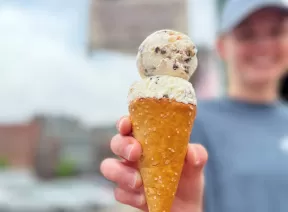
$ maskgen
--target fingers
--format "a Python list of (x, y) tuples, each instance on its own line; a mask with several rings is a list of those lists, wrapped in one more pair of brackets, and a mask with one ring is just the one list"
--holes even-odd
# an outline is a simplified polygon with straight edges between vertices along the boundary
[(141, 187), (142, 185), (142, 180), (140, 175), (138, 171), (137, 170), (130, 167), (126, 166), (119, 161), (120, 160), (112, 159), (107, 159), (102, 162), (100, 169), (105, 178), (116, 183), (124, 188), (131, 189), (137, 189)]
[(131, 134), (132, 129), (132, 125), (130, 120), (128, 116), (123, 116), (117, 123), (117, 128), (120, 134), (117, 135), (112, 138), (111, 143), (111, 148), (114, 154), (115, 154), (129, 161), (135, 161), (139, 160), (142, 152), (141, 146), (139, 142), (131, 136), (127, 136)]
[(131, 134), (132, 130), (132, 125), (130, 120), (128, 116), (123, 116), (123, 117), (119, 119), (116, 125), (116, 126), (118, 130), (121, 135), (127, 135)]
[(114, 191), (115, 199), (120, 202), (142, 210), (143, 211), (148, 211), (147, 207), (144, 193), (142, 193), (130, 192), (118, 187)]
[(137, 170), (127, 166), (115, 159), (106, 159), (101, 163), (100, 169), (103, 175), (109, 180), (115, 182), (119, 186), (114, 190), (115, 199), (120, 202), (131, 206), (139, 209), (143, 211), (148, 211), (147, 209), (145, 197), (143, 189), (142, 184), (141, 176)]
[(142, 152), (141, 146), (139, 142), (135, 139), (134, 138), (129, 136), (124, 136), (119, 134), (115, 136), (114, 136), (111, 141), (111, 149), (113, 153), (127, 160), (131, 161), (135, 161), (139, 160)]
[(208, 154), (206, 150), (202, 145), (198, 144), (189, 144), (187, 153), (186, 158), (186, 163), (190, 166), (194, 167), (196, 169), (202, 169), (206, 163), (208, 159)]

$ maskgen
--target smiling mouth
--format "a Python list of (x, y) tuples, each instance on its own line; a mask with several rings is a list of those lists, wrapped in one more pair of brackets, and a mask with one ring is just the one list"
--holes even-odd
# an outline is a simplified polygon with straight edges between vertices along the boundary
[(254, 66), (257, 67), (261, 68), (262, 69), (266, 69), (272, 66), (274, 66), (277, 61), (277, 58), (276, 57), (266, 56), (253, 56), (255, 57), (250, 57), (249, 59), (249, 63)]

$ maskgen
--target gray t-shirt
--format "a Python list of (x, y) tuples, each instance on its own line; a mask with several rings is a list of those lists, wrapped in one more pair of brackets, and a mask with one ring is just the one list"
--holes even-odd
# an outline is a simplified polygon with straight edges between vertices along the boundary
[(288, 107), (279, 101), (269, 105), (259, 104), (251, 104), (226, 98), (217, 100), (212, 100), (200, 102), (197, 107), (197, 115), (191, 136), (191, 143), (200, 143), (205, 146), (209, 154), (209, 159), (205, 171), (206, 186), (205, 187), (205, 212), (288, 212)]

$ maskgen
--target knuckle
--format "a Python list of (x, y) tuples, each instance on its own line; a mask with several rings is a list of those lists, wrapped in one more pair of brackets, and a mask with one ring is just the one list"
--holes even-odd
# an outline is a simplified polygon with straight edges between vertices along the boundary
[(114, 191), (114, 196), (116, 200), (120, 202), (121, 200), (121, 195), (119, 193), (119, 188), (115, 188)]
[(106, 164), (106, 160), (103, 160), (100, 165), (100, 170), (103, 175), (104, 175), (105, 169), (105, 164), (106, 166), (105, 162)]
[(141, 194), (138, 199), (139, 199), (137, 203), (137, 206), (140, 207), (144, 207), (146, 204), (146, 200), (144, 194)]
[(117, 201), (122, 203), (124, 204), (128, 204), (128, 201), (126, 201), (130, 198), (127, 198), (127, 193), (126, 191), (121, 189), (118, 187), (114, 190), (114, 196)]
[(105, 176), (103, 177), (107, 177), (107, 173), (108, 163), (110, 159), (106, 159), (102, 161), (100, 165), (100, 169), (101, 173)]
[(115, 144), (119, 139), (119, 134), (117, 134), (115, 135), (111, 138), (110, 144), (112, 148), (113, 144), (114, 146)]
[(105, 178), (116, 183), (119, 183), (117, 182), (121, 181), (121, 174), (122, 170), (118, 166), (117, 161), (118, 160), (109, 158), (109, 159), (104, 160), (101, 164), (100, 169), (102, 173)]
[(121, 142), (120, 135), (118, 134), (114, 136), (113, 136), (111, 140), (110, 145), (111, 150), (115, 153), (119, 153), (119, 148), (121, 148)]

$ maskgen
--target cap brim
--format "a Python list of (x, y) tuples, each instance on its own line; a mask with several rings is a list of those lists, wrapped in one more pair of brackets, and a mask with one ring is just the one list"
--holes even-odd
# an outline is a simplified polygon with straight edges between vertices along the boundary
[(233, 17), (230, 18), (229, 21), (221, 20), (227, 22), (221, 26), (223, 27), (220, 27), (220, 33), (225, 33), (231, 31), (237, 27), (240, 24), (252, 15), (258, 11), (268, 8), (275, 8), (281, 10), (279, 11), (283, 11), (284, 14), (288, 13), (288, 7), (285, 3), (277, 2), (279, 3), (272, 2), (274, 3), (270, 2), (252, 3), (253, 1), (250, 2), (253, 4), (247, 5), (246, 6), (246, 7), (239, 8), (236, 13), (233, 14)]

